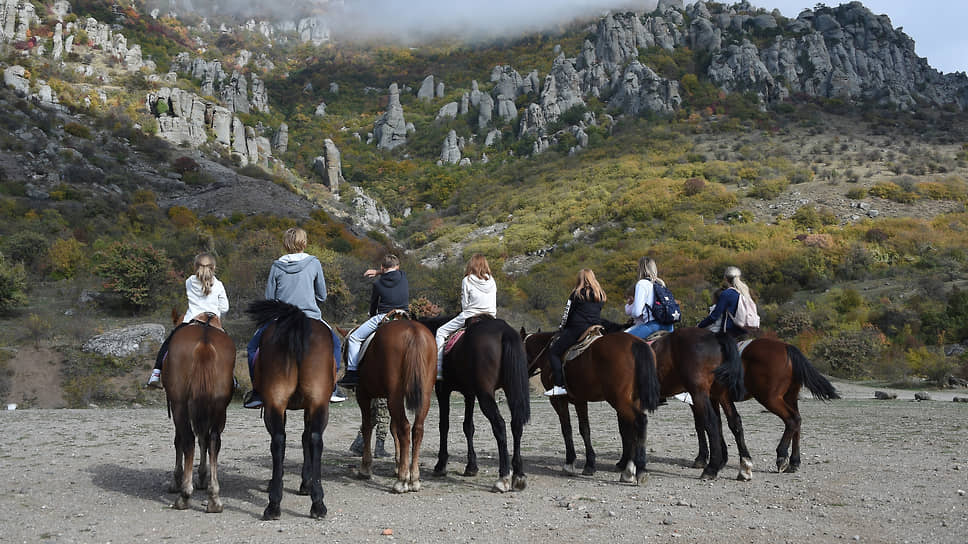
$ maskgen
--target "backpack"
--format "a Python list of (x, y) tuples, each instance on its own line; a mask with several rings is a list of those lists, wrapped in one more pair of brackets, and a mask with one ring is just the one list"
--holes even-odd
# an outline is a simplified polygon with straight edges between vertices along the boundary
[(652, 318), (660, 324), (665, 325), (670, 325), (675, 323), (681, 321), (681, 311), (678, 303), (669, 289), (657, 282), (653, 282), (654, 298), (654, 302), (650, 309)]
[(737, 305), (735, 316), (732, 316), (734, 324), (747, 329), (760, 327), (760, 318), (758, 314), (756, 305), (751, 298), (740, 293)]

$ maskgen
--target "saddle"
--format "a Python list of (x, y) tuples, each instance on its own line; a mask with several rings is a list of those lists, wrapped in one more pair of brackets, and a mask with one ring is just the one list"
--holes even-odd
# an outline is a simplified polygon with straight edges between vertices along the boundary
[(386, 313), (382, 319), (379, 324), (380, 325), (393, 321), (401, 319), (410, 319), (410, 315), (407, 311), (399, 309), (394, 309)]
[(197, 315), (190, 320), (189, 323), (197, 323), (214, 327), (224, 332), (220, 319), (215, 313), (209, 312), (204, 312)]
[(457, 343), (467, 330), (467, 328), (482, 321), (495, 319), (492, 315), (484, 313), (486, 314), (480, 314), (467, 318), (463, 327), (462, 327), (447, 337), (444, 346), (443, 355), (448, 354)]
[(565, 354), (563, 358), (563, 362), (572, 360), (578, 357), (596, 340), (604, 335), (604, 327), (600, 325), (593, 325), (586, 330), (579, 339), (577, 343), (572, 346)]
[[(392, 321), (403, 319), (410, 320), (409, 312), (399, 309), (388, 311), (378, 325), (379, 326)], [(366, 351), (372, 340), (376, 331), (374, 330), (364, 341), (361, 346), (359, 354), (359, 360), (362, 361)], [(346, 361), (348, 350), (344, 350), (342, 354), (343, 362), (346, 363)], [(358, 327), (353, 327), (346, 336), (348, 336), (354, 332)]]

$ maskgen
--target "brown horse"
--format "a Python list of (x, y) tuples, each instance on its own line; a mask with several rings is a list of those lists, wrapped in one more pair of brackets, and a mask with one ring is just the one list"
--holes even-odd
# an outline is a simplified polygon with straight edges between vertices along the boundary
[(262, 336), (254, 369), (254, 386), (263, 396), (263, 419), (271, 439), (272, 477), (269, 486), (269, 502), (263, 514), (263, 520), (279, 519), (286, 438), (286, 410), (302, 409), (304, 413), (304, 431), (302, 435), (303, 462), (299, 494), (310, 494), (312, 503), (309, 516), (316, 518), (324, 517), (327, 512), (321, 480), (321, 455), (323, 448), (323, 433), (327, 425), (330, 397), (334, 387), (336, 371), (332, 336), (328, 328), (320, 321), (307, 317), (298, 307), (276, 300), (265, 300), (252, 303), (247, 310), (260, 326), (269, 323)]
[[(798, 406), (799, 392), (804, 385), (809, 389), (814, 397), (824, 401), (840, 398), (832, 384), (815, 369), (799, 349), (778, 339), (762, 337), (754, 340), (741, 352), (747, 393), (741, 400), (755, 399), (763, 406), (782, 420), (785, 428), (776, 450), (777, 455), (776, 464), (778, 472), (794, 473), (798, 470), (801, 462), (800, 447), (801, 418)], [(740, 458), (740, 468), (737, 480), (749, 481), (752, 477), (752, 460), (745, 441), (741, 418), (733, 402), (723, 388), (716, 385), (711, 393), (717, 409), (721, 407), (726, 416), (728, 424), (736, 440)], [(697, 459), (708, 456), (706, 440), (702, 433), (698, 433), (700, 450)], [(788, 453), (792, 442), (792, 454)]]
[[(654, 354), (647, 344), (635, 336), (623, 332), (606, 335), (594, 341), (580, 356), (567, 362), (563, 368), (569, 395), (550, 397), (551, 404), (558, 415), (566, 448), (565, 472), (574, 473), (576, 456), (568, 407), (569, 401), (574, 405), (586, 451), (586, 461), (582, 474), (593, 475), (596, 469), (596, 457), (591, 441), (587, 402), (607, 401), (616, 411), (622, 444), (622, 463), (624, 470), (619, 478), (621, 482), (643, 484), (647, 480), (645, 447), (647, 424), (646, 410), (655, 411), (659, 401), (659, 385)], [(554, 333), (536, 333), (528, 335), (521, 329), (529, 364), (529, 372), (532, 376), (540, 371), (542, 384), (547, 388), (551, 386), (552, 380), (547, 350)]]
[(720, 340), (716, 335), (708, 330), (694, 327), (684, 327), (657, 339), (651, 344), (655, 354), (662, 397), (667, 397), (687, 391), (693, 398), (692, 412), (697, 433), (704, 433), (710, 437), (707, 458), (700, 464), (698, 457), (692, 466), (704, 469), (701, 478), (706, 479), (716, 478), (720, 469), (725, 465), (727, 457), (725, 443), (722, 437), (721, 424), (711, 398), (711, 390), (717, 386), (728, 396), (741, 399), (744, 394), (742, 366), (734, 343)]
[[(525, 489), (527, 482), (520, 451), (523, 428), (530, 418), (530, 404), (527, 357), (519, 334), (504, 321), (487, 316), (468, 319), (465, 332), (443, 359), (443, 378), (435, 387), (440, 415), (439, 420), (440, 443), (437, 463), (434, 469), (434, 476), (444, 476), (449, 455), (447, 445), (449, 426), (450, 397), (452, 390), (461, 393), (465, 399), (463, 428), (468, 448), (467, 462), (463, 475), (474, 476), (478, 473), (477, 457), (473, 444), (474, 427), (473, 416), (476, 397), (498, 443), (499, 465), (499, 478), (492, 489), (501, 492)], [(511, 427), (513, 443), (513, 456), (509, 458), (505, 423), (497, 404), (495, 393), (499, 388), (504, 390), (511, 417)], [(435, 318), (420, 320), (433, 332), (451, 318)]]
[(198, 473), (198, 489), (208, 489), (209, 498), (206, 512), (215, 513), (223, 511), (217, 475), (217, 460), (221, 445), (221, 434), (225, 425), (227, 407), (231, 401), (233, 389), (233, 371), (235, 360), (235, 345), (225, 332), (209, 324), (210, 316), (203, 322), (193, 322), (176, 330), (169, 342), (167, 358), (162, 370), (162, 379), (165, 387), (169, 417), (173, 420), (175, 427), (174, 443), (176, 455), (171, 492), (178, 492), (179, 496), (172, 506), (177, 509), (187, 509), (193, 491), (192, 482), (192, 471), (194, 459), (194, 444), (197, 437), (200, 453)]
[[(424, 325), (407, 319), (400, 319), (379, 325), (360, 361), (357, 399), (361, 413), (364, 447), (359, 473), (360, 479), (371, 479), (372, 472), (371, 436), (374, 424), (371, 412), (371, 399), (387, 397), (390, 416), (390, 428), (394, 440), (397, 480), (393, 487), (393, 492), (419, 491), (421, 485), (419, 477), (419, 453), (424, 431), (424, 423), (429, 410), (436, 375), (436, 345), (434, 337)], [(407, 417), (407, 409), (415, 413), (412, 427)]]

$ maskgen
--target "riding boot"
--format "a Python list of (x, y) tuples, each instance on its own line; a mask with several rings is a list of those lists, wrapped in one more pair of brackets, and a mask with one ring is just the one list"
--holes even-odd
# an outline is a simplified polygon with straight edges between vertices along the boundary
[(385, 439), (377, 438), (376, 441), (374, 451), (374, 457), (379, 458), (385, 458), (391, 455), (386, 451), (385, 446)]
[(355, 456), (362, 456), (363, 450), (363, 440), (362, 433), (358, 431), (356, 438), (348, 450)]

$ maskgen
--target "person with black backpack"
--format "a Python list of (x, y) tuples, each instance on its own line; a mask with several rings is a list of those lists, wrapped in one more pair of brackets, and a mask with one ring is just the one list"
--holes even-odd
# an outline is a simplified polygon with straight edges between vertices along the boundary
[(638, 278), (634, 287), (634, 294), (628, 299), (625, 309), (626, 314), (632, 318), (634, 323), (626, 332), (644, 339), (661, 330), (671, 332), (675, 329), (673, 324), (681, 320), (681, 314), (678, 303), (666, 286), (664, 281), (658, 277), (656, 261), (650, 257), (644, 256), (638, 262)]

